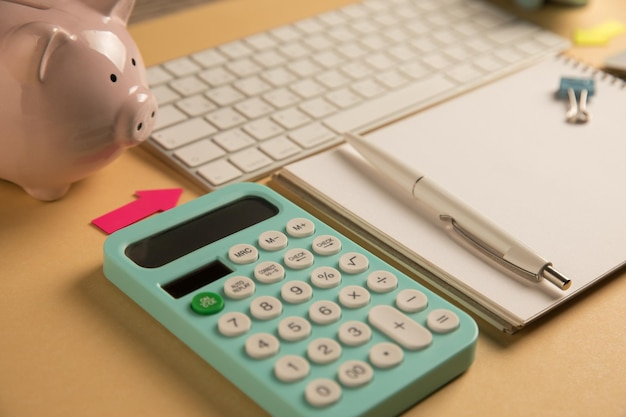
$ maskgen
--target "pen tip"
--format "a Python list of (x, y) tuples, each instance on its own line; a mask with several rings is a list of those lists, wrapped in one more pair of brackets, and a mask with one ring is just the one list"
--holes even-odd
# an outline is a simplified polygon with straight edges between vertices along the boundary
[(553, 268), (550, 264), (543, 271), (543, 277), (562, 290), (566, 290), (570, 288), (571, 284), (571, 280), (566, 277)]

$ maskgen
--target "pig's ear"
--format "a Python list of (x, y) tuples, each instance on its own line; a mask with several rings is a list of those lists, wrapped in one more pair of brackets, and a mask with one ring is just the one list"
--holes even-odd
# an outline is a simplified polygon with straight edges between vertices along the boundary
[(49, 33), (48, 41), (44, 49), (39, 66), (39, 79), (42, 83), (45, 79), (49, 62), (51, 58), (58, 49), (58, 48), (72, 40), (71, 35), (65, 31), (55, 26)]
[(86, 2), (96, 10), (106, 16), (119, 19), (125, 23), (127, 23), (135, 4), (135, 0), (90, 0)]

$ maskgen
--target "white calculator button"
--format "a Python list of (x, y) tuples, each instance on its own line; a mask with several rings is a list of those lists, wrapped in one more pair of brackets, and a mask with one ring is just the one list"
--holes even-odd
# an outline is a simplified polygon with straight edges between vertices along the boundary
[(390, 368), (396, 366), (402, 362), (404, 355), (404, 351), (398, 345), (387, 342), (376, 343), (370, 350), (369, 357), (370, 362), (375, 366), (379, 368)]
[(303, 269), (307, 268), (312, 265), (314, 261), (314, 257), (312, 253), (305, 249), (299, 248), (295, 248), (287, 251), (284, 256), (284, 262), (286, 266), (292, 269)]
[(365, 362), (358, 360), (351, 360), (344, 363), (339, 367), (338, 374), (338, 378), (341, 383), (342, 384), (347, 387), (358, 387), (367, 384), (373, 379), (374, 373), (372, 367)]
[(427, 326), (433, 331), (437, 333), (447, 333), (457, 329), (459, 326), (459, 317), (453, 312), (449, 310), (445, 309), (435, 309), (428, 314), (427, 321)]
[(271, 334), (267, 333), (257, 333), (248, 337), (245, 344), (245, 350), (247, 355), (255, 359), (262, 359), (270, 357), (276, 354), (279, 350), (280, 344), (277, 338)]
[(254, 299), (251, 303), (250, 308), (250, 312), (253, 317), (262, 320), (267, 320), (275, 318), (279, 316), (282, 312), (282, 305), (280, 301), (276, 298), (271, 296), (261, 296)]
[(246, 298), (252, 295), (255, 291), (255, 284), (253, 280), (247, 277), (243, 276), (234, 276), (226, 280), (224, 284), (224, 292), (227, 297), (233, 299), (241, 299)]
[(341, 317), (341, 309), (339, 305), (331, 301), (327, 300), (322, 300), (314, 303), (310, 306), (309, 311), (309, 317), (314, 323), (323, 325), (332, 323), (338, 321)]
[(311, 273), (311, 281), (314, 286), (324, 289), (331, 288), (338, 286), (341, 282), (341, 273), (336, 269), (328, 266), (324, 266), (314, 269)]
[(294, 218), (287, 222), (286, 229), (287, 234), (291, 236), (296, 238), (300, 238), (310, 236), (315, 232), (315, 227), (314, 223), (310, 220), (305, 218)]
[(338, 401), (341, 397), (342, 390), (338, 383), (330, 379), (320, 378), (312, 381), (305, 387), (305, 398), (310, 405), (319, 408), (326, 407)]
[(339, 263), (339, 268), (343, 271), (349, 274), (357, 274), (363, 272), (368, 269), (369, 265), (369, 261), (367, 257), (362, 254), (354, 252), (350, 252), (341, 256)]
[(285, 275), (284, 267), (280, 264), (275, 262), (268, 261), (262, 262), (256, 265), (254, 269), (254, 276), (259, 282), (267, 284), (274, 283), (278, 282), (284, 279)]
[(308, 337), (311, 333), (311, 324), (304, 318), (297, 316), (292, 316), (281, 320), (278, 326), (278, 335), (284, 340), (291, 342), (299, 341)]
[(277, 360), (274, 367), (274, 373), (278, 379), (284, 382), (294, 382), (303, 379), (309, 374), (310, 366), (306, 359), (296, 355), (286, 355)]
[(370, 300), (370, 293), (363, 287), (355, 285), (351, 285), (345, 287), (340, 290), (338, 298), (341, 304), (345, 307), (354, 309), (355, 308), (359, 308), (369, 304)]
[(317, 364), (328, 364), (338, 359), (341, 355), (342, 349), (340, 344), (336, 340), (329, 338), (318, 338), (309, 343), (307, 350), (308, 359)]
[(339, 253), (342, 247), (341, 241), (337, 237), (329, 235), (320, 235), (315, 238), (312, 243), (312, 248), (314, 252), (320, 255), (325, 256), (333, 255)]
[(258, 250), (254, 246), (247, 244), (236, 244), (230, 248), (228, 253), (229, 259), (233, 262), (237, 264), (246, 264), (254, 262), (258, 259)]
[(338, 338), (344, 345), (351, 346), (358, 346), (367, 343), (371, 339), (372, 333), (371, 328), (365, 323), (358, 321), (347, 321), (340, 326), (338, 332)]
[(282, 299), (291, 304), (297, 304), (305, 302), (311, 299), (313, 294), (313, 290), (310, 285), (303, 281), (291, 281), (284, 284), (281, 289), (281, 295)]
[(396, 300), (396, 304), (399, 309), (405, 312), (410, 313), (414, 313), (422, 310), (426, 308), (428, 304), (428, 300), (425, 294), (418, 290), (414, 289), (404, 289), (397, 294)]
[(424, 327), (393, 307), (385, 305), (378, 305), (369, 310), (368, 319), (370, 324), (406, 349), (411, 350), (418, 350), (426, 347), (430, 345), (432, 341), (432, 334)]
[(266, 231), (261, 234), (258, 239), (258, 243), (261, 248), (268, 251), (276, 251), (282, 249), (286, 247), (288, 243), (288, 238), (284, 233), (277, 231)]
[(218, 329), (222, 335), (229, 337), (239, 336), (245, 333), (250, 330), (251, 326), (251, 322), (250, 318), (246, 315), (242, 313), (238, 312), (229, 312), (221, 315), (218, 321)]
[(367, 287), (374, 292), (379, 293), (386, 293), (392, 291), (396, 288), (398, 284), (398, 280), (396, 276), (392, 273), (388, 271), (380, 270), (379, 271), (375, 271), (370, 274), (367, 279)]

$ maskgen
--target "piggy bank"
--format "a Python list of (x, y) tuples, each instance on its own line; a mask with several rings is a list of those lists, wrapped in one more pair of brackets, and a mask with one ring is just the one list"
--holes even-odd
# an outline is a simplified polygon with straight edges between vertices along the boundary
[(157, 109), (156, 100), (149, 90), (144, 65), (137, 47), (126, 28), (128, 18), (134, 6), (134, 0), (0, 0), (0, 178), (17, 184), (35, 198), (48, 201), (62, 198), (72, 184), (110, 163), (126, 148), (139, 144), (149, 136), (154, 124)]

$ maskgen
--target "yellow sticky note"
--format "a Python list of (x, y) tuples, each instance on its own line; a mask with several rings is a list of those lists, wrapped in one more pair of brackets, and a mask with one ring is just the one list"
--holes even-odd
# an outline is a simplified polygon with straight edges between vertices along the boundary
[(614, 37), (626, 31), (626, 25), (618, 21), (611, 20), (589, 29), (579, 29), (575, 30), (573, 38), (575, 43), (578, 45), (603, 45), (609, 42)]

